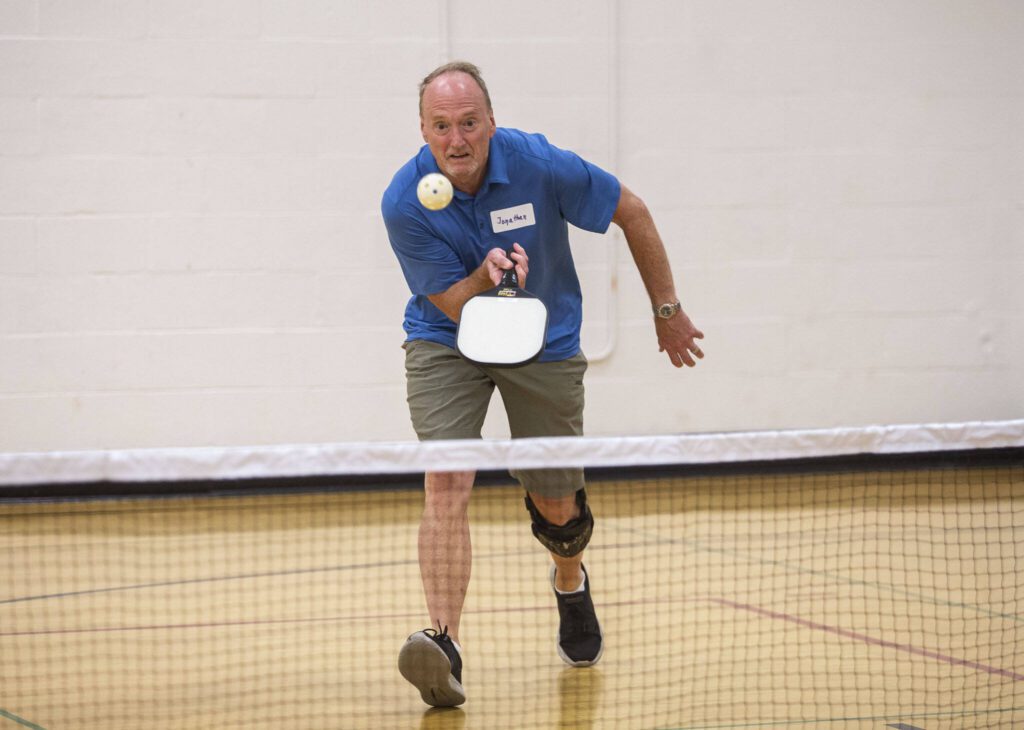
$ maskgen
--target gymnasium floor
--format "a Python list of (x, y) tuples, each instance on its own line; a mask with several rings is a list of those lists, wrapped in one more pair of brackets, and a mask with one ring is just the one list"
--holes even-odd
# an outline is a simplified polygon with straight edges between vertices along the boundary
[(463, 620), (464, 680), (469, 700), (460, 710), (430, 710), (396, 671), (396, 655), (406, 635), (425, 626), (415, 546), (421, 495), (414, 491), (0, 503), (0, 730), (119, 728), (663, 728), (1008, 728), (1024, 726), (1024, 580), (1016, 562), (1024, 557), (1024, 468), (729, 477), (594, 483), (589, 490), (598, 525), (586, 560), (607, 643), (603, 660), (593, 669), (568, 669), (554, 651), (557, 614), (547, 580), (548, 560), (531, 535), (518, 488), (479, 487), (472, 500), (474, 572)]

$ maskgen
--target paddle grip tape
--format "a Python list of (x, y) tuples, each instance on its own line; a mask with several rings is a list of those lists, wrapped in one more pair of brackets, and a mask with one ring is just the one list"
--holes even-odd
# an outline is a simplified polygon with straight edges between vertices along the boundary
[(594, 523), (594, 519), (587, 503), (585, 490), (581, 489), (576, 492), (576, 501), (580, 514), (562, 526), (553, 525), (543, 517), (527, 494), (525, 500), (526, 506), (532, 518), (532, 530), (534, 535), (548, 550), (562, 557), (572, 557), (582, 552), (591, 539)]

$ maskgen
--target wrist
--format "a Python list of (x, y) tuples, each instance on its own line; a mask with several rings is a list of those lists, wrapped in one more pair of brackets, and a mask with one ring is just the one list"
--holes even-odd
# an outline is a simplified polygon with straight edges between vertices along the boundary
[(655, 305), (652, 308), (654, 314), (657, 318), (664, 319), (670, 319), (681, 311), (681, 303), (677, 300), (670, 301)]

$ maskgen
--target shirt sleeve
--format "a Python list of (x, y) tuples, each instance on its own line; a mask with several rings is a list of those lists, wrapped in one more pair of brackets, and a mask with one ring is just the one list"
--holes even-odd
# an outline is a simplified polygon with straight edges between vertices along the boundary
[(451, 246), (437, 236), (420, 220), (413, 214), (402, 209), (401, 201), (396, 201), (386, 194), (381, 205), (382, 214), (390, 243), (397, 257), (410, 290), (415, 295), (429, 296), (443, 292), (468, 275), (465, 266)]
[(616, 177), (572, 152), (560, 149), (551, 145), (552, 172), (554, 177), (554, 189), (563, 216), (568, 222), (581, 229), (598, 233), (605, 233), (611, 223), (620, 198), (621, 186)]

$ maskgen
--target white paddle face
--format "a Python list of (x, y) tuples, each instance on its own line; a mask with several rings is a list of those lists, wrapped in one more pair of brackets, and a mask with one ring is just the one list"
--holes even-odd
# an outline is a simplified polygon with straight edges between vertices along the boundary
[(536, 358), (542, 350), (545, 343), (547, 320), (547, 310), (542, 301), (536, 298), (493, 297), (476, 297), (469, 300), (462, 309), (457, 337), (457, 348), (464, 357), (476, 363), (501, 366), (512, 366), (526, 363)]

